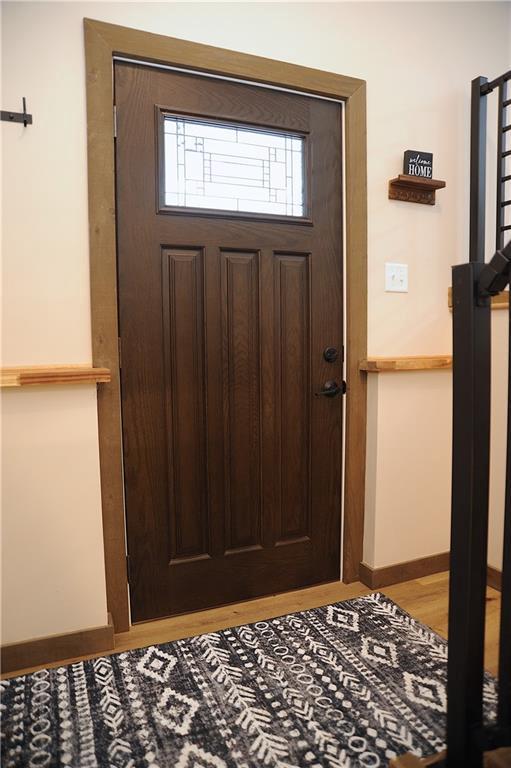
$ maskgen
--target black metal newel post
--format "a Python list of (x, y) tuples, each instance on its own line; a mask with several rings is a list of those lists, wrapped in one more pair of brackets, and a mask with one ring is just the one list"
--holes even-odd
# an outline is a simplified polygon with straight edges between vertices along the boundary
[[(511, 181), (511, 174), (506, 169), (506, 159), (511, 157), (511, 148), (506, 147), (504, 136), (511, 135), (511, 118), (505, 117), (511, 108), (509, 94), (511, 70), (490, 82), (482, 76), (473, 80), (471, 94), (470, 197), (470, 262), (452, 268), (453, 339), (453, 415), (451, 529), (448, 646), (446, 757), (429, 758), (423, 763), (451, 768), (483, 768), (491, 752), (497, 751), (495, 766), (509, 764), (511, 749), (511, 298), (509, 304), (508, 370), (507, 414), (498, 415), (507, 418), (507, 446), (499, 658), (497, 721), (486, 723), (483, 717), (484, 662), (487, 574), (491, 404), (491, 299), (511, 285), (511, 240), (504, 246), (504, 233), (511, 230), (503, 212), (511, 203), (506, 193), (506, 184)], [(485, 223), (487, 96), (498, 87), (496, 251), (489, 263), (485, 263)]]
[[(508, 367), (507, 421), (507, 447), (505, 501), (503, 551), (501, 605), (499, 655), (499, 686), (498, 725), (500, 729), (507, 731), (510, 744), (511, 742), (511, 302), (509, 306)], [(511, 258), (511, 248), (508, 244)]]
[(447, 736), (448, 749), (447, 764), (450, 768), (462, 766), (476, 768), (482, 765), (482, 749), (474, 743), (474, 734), (482, 725), (485, 601), (487, 569), (488, 505), (490, 433), (490, 383), (491, 335), (490, 300), (477, 301), (477, 282), (486, 265), (478, 260), (453, 268), (453, 447), (449, 633)]
[[(511, 305), (509, 319), (509, 339), (506, 482), (499, 662), (499, 697), (497, 723), (493, 726), (483, 723), (484, 643), (487, 569), (491, 402), (491, 297), (504, 290), (509, 283), (511, 266), (511, 242), (503, 248), (504, 232), (511, 228), (505, 224), (504, 209), (511, 201), (505, 199), (505, 185), (511, 178), (505, 171), (505, 160), (511, 153), (505, 146), (504, 134), (511, 130), (505, 115), (511, 101), (505, 97), (511, 75), (511, 70), (492, 82), (482, 77), (472, 80), (470, 196), (470, 263), (453, 267), (453, 439), (448, 681), (447, 734), (447, 767), (482, 768), (483, 752), (511, 744)], [(487, 95), (498, 87), (498, 104), (496, 252), (489, 263), (485, 264), (486, 125), (487, 119)]]

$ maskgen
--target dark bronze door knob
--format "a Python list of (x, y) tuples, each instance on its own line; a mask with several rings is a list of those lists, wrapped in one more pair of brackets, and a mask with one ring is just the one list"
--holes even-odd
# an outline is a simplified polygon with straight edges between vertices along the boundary
[(320, 391), (315, 393), (316, 397), (322, 396), (332, 398), (345, 393), (346, 389), (345, 383), (344, 381), (340, 387), (335, 380), (331, 380), (324, 383), (323, 387)]

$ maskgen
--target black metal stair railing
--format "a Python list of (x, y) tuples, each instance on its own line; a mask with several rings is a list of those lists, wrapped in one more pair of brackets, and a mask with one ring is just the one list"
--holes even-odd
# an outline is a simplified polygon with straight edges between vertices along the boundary
[[(491, 402), (491, 298), (509, 285), (511, 277), (511, 241), (504, 247), (505, 232), (511, 228), (505, 219), (511, 200), (506, 198), (506, 184), (511, 178), (511, 173), (506, 172), (506, 158), (511, 157), (511, 148), (506, 147), (506, 138), (511, 136), (511, 102), (506, 93), (511, 76), (511, 71), (489, 83), (485, 78), (478, 78), (472, 82), (470, 237), (470, 263), (453, 267), (453, 450), (448, 682), (447, 743), (447, 767), (452, 768), (480, 768), (483, 764), (483, 753), (502, 747), (511, 747), (511, 301), (509, 312), (507, 413), (498, 414), (507, 421), (507, 444), (499, 663), (499, 690), (496, 722), (490, 725), (483, 721), (484, 647), (487, 564)], [(496, 253), (487, 265), (484, 258), (485, 218), (486, 96), (498, 88), (499, 109), (497, 177)]]
[[(506, 167), (507, 159), (511, 154), (511, 149), (506, 148), (506, 134), (511, 136), (511, 98), (508, 98), (510, 91), (509, 87), (510, 79), (503, 77), (498, 84), (498, 121), (497, 144), (497, 189), (496, 212), (496, 250), (501, 249), (504, 244), (505, 232), (511, 229), (511, 223), (506, 223), (506, 208), (511, 205), (511, 195), (506, 200), (506, 183), (511, 181), (511, 172), (507, 173)], [(507, 75), (511, 75), (508, 71)]]
[[(508, 330), (509, 336), (508, 364), (507, 435), (506, 481), (505, 490), (505, 511), (503, 539), (503, 560), (500, 629), (499, 664), (499, 675), (500, 687), (498, 707), (498, 722), (501, 728), (511, 730), (511, 303), (510, 301)], [(511, 286), (511, 275), (509, 282)]]
[(484, 262), (485, 204), (486, 192), (486, 147), (487, 125), (487, 96), (497, 89), (498, 126), (497, 131), (496, 228), (495, 247), (497, 251), (503, 247), (506, 231), (511, 231), (511, 222), (506, 222), (506, 211), (511, 204), (511, 195), (506, 195), (506, 183), (511, 181), (511, 86), (511, 69), (491, 82), (484, 77), (475, 78), (472, 82), (471, 101), (471, 149), (470, 164), (471, 168), (470, 189), (470, 261)]
[(511, 363), (508, 374), (508, 414), (501, 414), (508, 422), (507, 465), (505, 508), (504, 558), (502, 574), (502, 598), (500, 634), (498, 722), (490, 726), (483, 723), (484, 641), (487, 568), (489, 465), (490, 460), (491, 356), (491, 298), (509, 285), (511, 261), (511, 241), (502, 251), (498, 251), (489, 264), (471, 262), (453, 268), (453, 448), (449, 635), (447, 737), (447, 766), (482, 767), (482, 752), (511, 745), (511, 430), (511, 405), (510, 401)]
[[(503, 536), (503, 555), (501, 609), (499, 647), (499, 677), (498, 728), (508, 731), (508, 745), (511, 728), (511, 303), (510, 301), (508, 330), (509, 336), (508, 365), (507, 442), (504, 531)], [(511, 105), (510, 90), (511, 72), (508, 72), (499, 84), (498, 123), (497, 207), (496, 236), (497, 250), (503, 248), (505, 232), (511, 230), (511, 223), (506, 223), (506, 212), (511, 205), (511, 149), (506, 147), (506, 141), (511, 136)], [(511, 288), (511, 273), (508, 267), (508, 284)], [(510, 241), (507, 247), (509, 253)]]

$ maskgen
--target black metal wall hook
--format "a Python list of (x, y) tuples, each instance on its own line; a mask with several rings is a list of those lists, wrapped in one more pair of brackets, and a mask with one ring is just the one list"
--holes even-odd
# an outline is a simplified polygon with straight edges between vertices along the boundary
[(26, 127), (33, 122), (32, 115), (26, 113), (26, 101), (25, 97), (22, 98), (23, 108), (23, 112), (19, 113), (7, 111), (1, 111), (1, 120), (16, 123), (22, 123)]

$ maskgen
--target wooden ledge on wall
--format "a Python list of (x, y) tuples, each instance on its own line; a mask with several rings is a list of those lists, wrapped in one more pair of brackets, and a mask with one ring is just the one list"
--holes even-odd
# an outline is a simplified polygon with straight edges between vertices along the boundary
[[(494, 296), (491, 297), (491, 306), (492, 310), (507, 309), (509, 308), (509, 291), (504, 291)], [(448, 287), (448, 306), (451, 311), (453, 306), (452, 297), (452, 287)]]
[(95, 367), (87, 365), (50, 365), (45, 366), (4, 367), (0, 369), (0, 387), (18, 387), (40, 385), (103, 383), (108, 383), (112, 379), (109, 368)]
[(405, 371), (452, 369), (452, 355), (435, 355), (433, 356), (410, 356), (388, 357), (368, 357), (360, 362), (360, 370), (370, 373), (379, 373)]
[(428, 179), (413, 176), (404, 174), (400, 174), (399, 176), (389, 181), (389, 199), (432, 205), (435, 205), (435, 194), (436, 190), (446, 187), (446, 182), (442, 180)]

